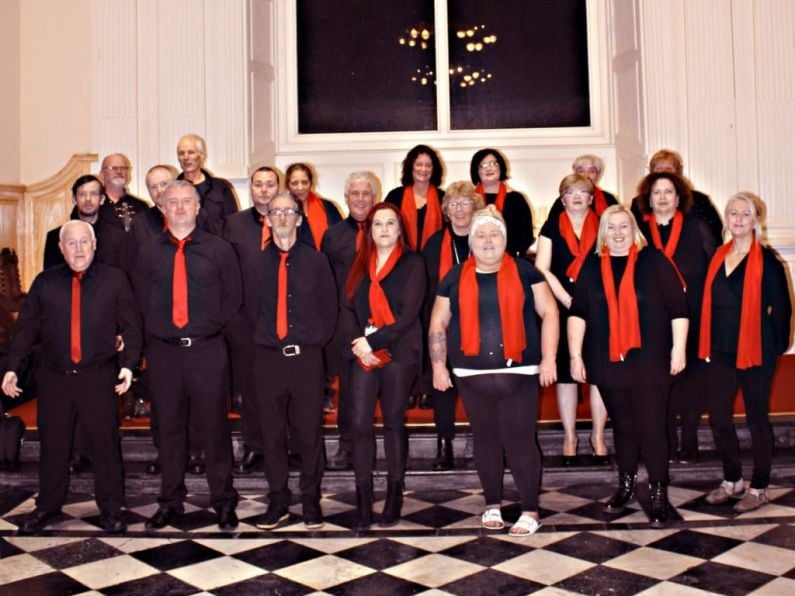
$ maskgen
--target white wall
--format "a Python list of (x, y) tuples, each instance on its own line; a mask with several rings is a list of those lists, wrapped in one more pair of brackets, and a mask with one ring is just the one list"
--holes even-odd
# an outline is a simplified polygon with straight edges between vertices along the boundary
[(0, 5), (0, 72), (3, 90), (0, 94), (0, 152), (0, 182), (15, 183), (20, 180), (20, 94), (20, 0), (4, 0)]

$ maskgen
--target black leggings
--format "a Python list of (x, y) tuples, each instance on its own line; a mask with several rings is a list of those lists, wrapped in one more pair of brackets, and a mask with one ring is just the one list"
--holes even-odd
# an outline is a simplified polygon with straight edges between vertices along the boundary
[(742, 389), (748, 427), (751, 435), (753, 463), (751, 488), (759, 489), (768, 488), (772, 463), (773, 435), (769, 419), (769, 401), (776, 360), (741, 371), (735, 367), (736, 354), (716, 354), (708, 365), (707, 401), (711, 427), (716, 446), (722, 458), (724, 479), (735, 482), (742, 478), (742, 468), (739, 444), (733, 422), (733, 406), (737, 388)]
[(475, 465), (483, 488), (486, 505), (501, 503), (503, 490), (503, 450), (507, 459), (515, 485), (520, 495), (522, 511), (537, 511), (541, 476), (541, 456), (536, 437), (536, 430), (538, 411), (538, 376), (514, 374), (484, 374), (467, 377), (456, 377), (455, 381), (464, 404), (473, 434)]
[(382, 368), (366, 371), (357, 364), (353, 364), (353, 371), (351, 377), (351, 419), (352, 459), (357, 483), (366, 482), (371, 479), (375, 448), (373, 427), (376, 401), (380, 401), (384, 430), (384, 445), (389, 481), (401, 481), (404, 475), (407, 453), (407, 436), (405, 424), (405, 413), (408, 397), (416, 372), (416, 364), (408, 365), (396, 362), (391, 362)]
[(598, 385), (612, 423), (617, 462), (620, 473), (636, 474), (641, 458), (646, 467), (650, 483), (668, 482), (668, 462), (667, 413), (671, 382), (663, 378), (645, 379), (630, 386), (622, 387)]

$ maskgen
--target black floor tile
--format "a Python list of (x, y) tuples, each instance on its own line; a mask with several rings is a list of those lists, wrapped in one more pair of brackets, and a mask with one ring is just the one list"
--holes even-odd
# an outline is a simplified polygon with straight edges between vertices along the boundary
[(249, 550), (231, 556), (268, 571), (273, 571), (288, 566), (311, 560), (324, 555), (323, 552), (286, 540)]
[(629, 505), (621, 513), (606, 513), (604, 510), (604, 504), (600, 502), (595, 501), (567, 511), (565, 513), (589, 519), (603, 523), (612, 523), (620, 521), (625, 518), (636, 513), (641, 510), (641, 506), (636, 502)]
[(591, 484), (581, 484), (563, 487), (557, 490), (558, 492), (587, 499), (596, 500), (602, 500), (612, 495), (615, 490), (615, 486), (607, 485), (600, 483), (593, 483)]
[(771, 575), (708, 561), (700, 565), (689, 569), (685, 572), (670, 579), (669, 581), (696, 588), (729, 596), (739, 596), (747, 594), (755, 590), (775, 578)]
[(375, 569), (380, 570), (398, 565), (405, 562), (428, 554), (429, 552), (387, 539), (381, 539), (335, 553), (335, 556)]
[(771, 501), (777, 505), (785, 506), (790, 507), (795, 507), (795, 488)]
[(0, 491), (0, 515), (3, 515), (7, 512), (12, 510), (20, 504), (32, 496), (33, 492), (29, 490), (21, 489), (14, 487), (8, 487)]
[(592, 594), (598, 585), (598, 592), (602, 594), (608, 594), (617, 596), (632, 595), (647, 589), (657, 583), (655, 579), (620, 570), (602, 566), (597, 566), (556, 583), (555, 587), (583, 594)]
[(355, 596), (372, 596), (378, 594), (394, 596), (409, 595), (427, 591), (427, 587), (383, 573), (378, 572), (326, 589), (322, 592), (336, 595)]
[(95, 538), (87, 539), (35, 551), (30, 554), (56, 569), (63, 569), (120, 555), (120, 551)]
[(25, 552), (9, 542), (2, 538), (0, 538), (0, 559), (6, 558), (17, 555)]
[(407, 497), (418, 500), (435, 504), (439, 504), (447, 502), (471, 495), (472, 493), (454, 490), (425, 490), (421, 491), (412, 491)]
[(293, 582), (290, 580), (274, 574), (265, 574), (257, 577), (221, 587), (212, 589), (212, 593), (218, 596), (252, 596), (269, 595), (292, 596), (299, 596), (315, 592), (315, 590), (304, 585)]
[(197, 588), (189, 584), (185, 583), (166, 573), (160, 573), (136, 580), (103, 588), (102, 593), (108, 596), (187, 596), (198, 592)]
[(742, 541), (738, 540), (685, 529), (650, 544), (647, 546), (659, 549), (705, 559), (712, 559), (742, 543)]
[(441, 554), (484, 566), (494, 566), (535, 549), (520, 543), (512, 543), (497, 539), (486, 537), (482, 537), (460, 544), (439, 552)]
[(403, 516), (406, 520), (426, 526), (436, 528), (441, 528), (465, 519), (471, 517), (470, 513), (465, 512), (437, 505)]
[(68, 576), (60, 572), (51, 572), (0, 586), (0, 593), (4, 594), (22, 596), (39, 596), (66, 595), (78, 594), (83, 592), (90, 591), (88, 587)]
[(131, 556), (147, 564), (160, 570), (165, 571), (198, 563), (223, 556), (219, 552), (202, 545), (191, 540), (185, 540), (130, 553)]
[(583, 532), (549, 545), (544, 549), (550, 551), (599, 564), (637, 549), (637, 545), (587, 532)]
[(544, 585), (494, 570), (488, 569), (470, 575), (440, 587), (444, 592), (460, 596), (476, 596), (496, 594), (503, 596), (517, 596), (531, 593), (543, 589)]
[(207, 527), (217, 523), (217, 516), (212, 512), (203, 509), (192, 511), (178, 516), (168, 525), (184, 532), (189, 532), (201, 528)]

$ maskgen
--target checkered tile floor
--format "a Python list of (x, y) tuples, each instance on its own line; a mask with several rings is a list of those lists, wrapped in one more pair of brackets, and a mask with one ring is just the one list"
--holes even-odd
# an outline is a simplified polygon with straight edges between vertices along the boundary
[[(646, 496), (620, 516), (604, 516), (598, 502), (613, 492), (610, 485), (580, 485), (545, 489), (541, 496), (542, 529), (534, 536), (518, 539), (503, 532), (487, 533), (478, 526), (483, 500), (479, 491), (449, 490), (408, 492), (402, 521), (397, 527), (357, 534), (348, 529), (354, 519), (353, 493), (326, 495), (322, 501), (327, 523), (321, 532), (304, 530), (298, 504), (293, 508), (289, 524), (272, 533), (257, 531), (253, 521), (266, 509), (266, 497), (246, 494), (238, 508), (241, 523), (234, 535), (219, 532), (205, 495), (190, 495), (185, 516), (171, 527), (147, 534), (142, 523), (156, 508), (153, 496), (128, 496), (126, 515), (130, 530), (125, 536), (109, 537), (97, 528), (98, 513), (89, 495), (71, 495), (62, 515), (40, 536), (18, 536), (15, 525), (33, 508), (33, 494), (15, 488), (0, 488), (0, 593), (5, 594), (318, 594), (524, 594), (537, 591), (549, 594), (795, 594), (795, 482), (789, 481), (770, 488), (771, 504), (755, 512), (735, 517), (730, 506), (708, 506), (703, 496), (715, 483), (670, 487), (670, 498), (678, 513), (668, 529), (650, 530), (642, 508)], [(515, 520), (519, 513), (514, 494), (508, 491), (502, 512), (507, 521)]]

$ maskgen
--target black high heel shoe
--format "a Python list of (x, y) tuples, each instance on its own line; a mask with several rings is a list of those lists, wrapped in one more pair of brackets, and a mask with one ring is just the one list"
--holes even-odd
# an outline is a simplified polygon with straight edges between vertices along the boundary
[(588, 439), (592, 450), (592, 463), (595, 465), (608, 465), (610, 462), (610, 457), (609, 453), (602, 455), (597, 454), (593, 444), (592, 440)]
[(561, 457), (562, 465), (565, 467), (569, 467), (577, 465), (579, 462), (579, 458), (577, 453), (579, 442), (578, 438), (575, 443), (575, 451), (574, 455), (562, 455)]

